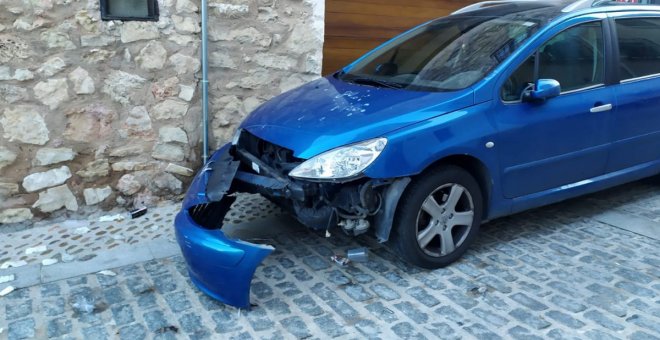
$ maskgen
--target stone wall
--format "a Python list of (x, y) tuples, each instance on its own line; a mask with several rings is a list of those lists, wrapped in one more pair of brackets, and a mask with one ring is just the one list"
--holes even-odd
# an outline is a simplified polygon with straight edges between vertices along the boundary
[[(55, 0), (0, 0), (0, 224), (28, 221), (34, 218), (93, 211), (118, 206), (149, 206), (161, 200), (180, 197), (196, 168), (200, 167), (201, 133), (200, 63), (200, 31), (199, 1), (195, 0), (159, 0), (160, 19), (156, 22), (101, 21), (97, 1)], [(246, 114), (271, 97), (319, 76), (321, 70), (324, 0), (210, 0), (210, 82), (212, 145), (217, 146), (230, 138), (235, 127)]]
[(324, 37), (324, 17), (325, 11), (324, 0), (270, 0), (244, 1), (210, 0), (209, 38), (210, 42), (210, 67), (211, 91), (214, 95), (211, 105), (214, 109), (211, 128), (217, 142), (230, 139), (236, 126), (246, 115), (265, 101), (280, 93), (294, 88), (318, 77), (321, 73), (322, 50)]

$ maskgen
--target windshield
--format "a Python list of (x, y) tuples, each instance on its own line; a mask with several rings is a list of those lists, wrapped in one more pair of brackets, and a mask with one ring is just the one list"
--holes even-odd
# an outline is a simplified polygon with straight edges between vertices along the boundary
[(429, 23), (406, 34), (373, 53), (357, 63), (345, 73), (337, 74), (337, 77), (345, 81), (361, 84), (418, 91), (449, 91), (467, 88), (481, 79), (510, 55), (526, 40), (555, 15), (546, 9), (537, 9), (494, 17), (449, 16)]

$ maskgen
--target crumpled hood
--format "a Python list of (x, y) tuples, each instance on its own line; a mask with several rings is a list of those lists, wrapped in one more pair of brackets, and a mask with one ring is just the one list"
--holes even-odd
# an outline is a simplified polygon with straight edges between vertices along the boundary
[(263, 139), (294, 151), (296, 157), (307, 159), (325, 151), (344, 145), (382, 136), (387, 133), (415, 123), (464, 108), (473, 104), (473, 94), (471, 89), (449, 92), (419, 92), (389, 89), (347, 83), (330, 76), (309, 83), (279, 96), (269, 101), (250, 114), (240, 127)]

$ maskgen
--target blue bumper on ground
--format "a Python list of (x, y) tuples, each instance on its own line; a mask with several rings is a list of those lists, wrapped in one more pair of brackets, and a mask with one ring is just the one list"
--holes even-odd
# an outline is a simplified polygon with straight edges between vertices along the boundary
[[(211, 173), (215, 170), (213, 164), (227, 158), (230, 146), (226, 145), (215, 153), (204, 168), (197, 174), (186, 195), (181, 210), (175, 220), (176, 237), (188, 267), (191, 279), (196, 286), (205, 293), (226, 304), (241, 308), (248, 308), (250, 304), (250, 284), (257, 267), (275, 248), (269, 246), (253, 244), (238, 240), (228, 239), (221, 229), (222, 218), (219, 219), (217, 228), (210, 229), (196, 223), (190, 212), (191, 208), (210, 203), (206, 195), (206, 189)], [(233, 201), (232, 197), (225, 196), (219, 202), (222, 206), (218, 207), (226, 212)], [(229, 175), (228, 180), (232, 181), (233, 177)], [(229, 188), (231, 182), (226, 185)]]

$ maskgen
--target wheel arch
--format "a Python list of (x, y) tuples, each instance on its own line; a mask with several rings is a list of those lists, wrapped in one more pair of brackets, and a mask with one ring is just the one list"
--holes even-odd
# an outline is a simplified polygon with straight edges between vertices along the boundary
[(418, 173), (409, 177), (404, 177), (400, 178), (395, 182), (397, 187), (393, 187), (393, 193), (392, 197), (388, 197), (388, 201), (392, 200), (389, 205), (386, 213), (378, 215), (375, 228), (377, 237), (380, 242), (386, 242), (390, 239), (395, 216), (400, 204), (399, 200), (408, 189), (408, 185), (411, 180), (441, 166), (452, 165), (456, 166), (468, 172), (476, 181), (482, 191), (482, 200), (484, 216), (489, 216), (490, 202), (493, 190), (493, 181), (490, 172), (484, 163), (476, 157), (466, 154), (453, 154), (439, 159), (431, 163)]
[(428, 165), (418, 176), (438, 167), (448, 165), (452, 165), (460, 167), (474, 177), (482, 191), (482, 196), (484, 211), (484, 216), (489, 216), (490, 201), (493, 189), (493, 181), (490, 172), (484, 163), (476, 157), (466, 154), (456, 154), (444, 157)]

